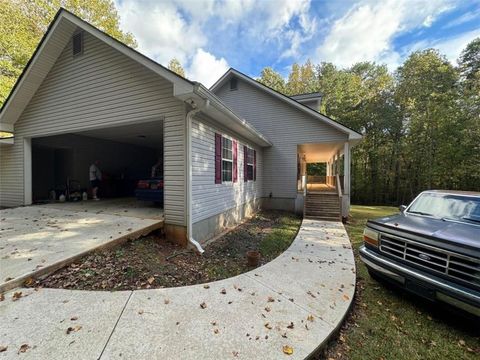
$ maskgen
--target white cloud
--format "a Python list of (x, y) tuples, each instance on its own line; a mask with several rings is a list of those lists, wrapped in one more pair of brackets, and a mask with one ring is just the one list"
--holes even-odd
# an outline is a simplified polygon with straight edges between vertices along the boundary
[(155, 1), (145, 2), (137, 2), (129, 0), (125, 0), (117, 5), (121, 18), (121, 25), (124, 30), (132, 32), (137, 40), (139, 51), (153, 58), (159, 62), (165, 64), (174, 57), (179, 59), (181, 63), (185, 63), (196, 49), (203, 46), (207, 43), (207, 39), (203, 34), (197, 23), (187, 21), (178, 10), (171, 2), (167, 1), (159, 3)]
[(461, 53), (465, 48), (467, 44), (477, 37), (480, 37), (480, 27), (478, 29), (461, 34), (450, 38), (432, 42), (424, 44), (423, 48), (434, 48), (439, 50), (441, 54), (445, 55), (449, 61), (455, 64)]
[[(239, 31), (242, 37), (238, 41), (251, 41), (253, 46), (265, 46), (265, 42), (274, 42), (283, 56), (299, 56), (300, 46), (314, 35), (316, 20), (310, 16), (310, 0), (164, 0), (160, 1), (152, 0), (137, 1), (133, 0), (115, 0), (120, 16), (122, 29), (131, 32), (138, 42), (138, 50), (164, 65), (172, 58), (177, 58), (185, 68), (188, 75), (196, 80), (207, 83), (211, 82), (211, 75), (219, 72), (216, 68), (226, 69), (228, 65), (226, 59), (215, 57), (215, 39), (206, 37), (215, 32), (222, 36), (221, 31)], [(206, 70), (205, 66), (217, 66)], [(222, 30), (212, 31), (212, 27)]]
[(450, 8), (451, 0), (408, 0), (402, 1), (388, 0), (383, 2), (363, 1), (356, 5), (341, 18), (335, 21), (330, 31), (321, 45), (317, 49), (317, 61), (330, 61), (340, 66), (346, 67), (360, 61), (375, 61), (388, 64), (390, 68), (394, 68), (401, 60), (401, 55), (394, 50), (392, 42), (395, 36), (413, 29), (431, 26), (439, 14)]
[(215, 83), (229, 68), (227, 61), (223, 58), (218, 59), (213, 55), (206, 51), (200, 48), (196, 52), (193, 57), (190, 65), (186, 72), (187, 77), (192, 80), (200, 82), (207, 87), (209, 87)]
[(455, 27), (462, 24), (467, 23), (478, 18), (480, 18), (480, 8), (477, 9), (473, 11), (470, 11), (466, 13), (461, 16), (450, 21), (442, 28), (446, 28), (444, 29)]

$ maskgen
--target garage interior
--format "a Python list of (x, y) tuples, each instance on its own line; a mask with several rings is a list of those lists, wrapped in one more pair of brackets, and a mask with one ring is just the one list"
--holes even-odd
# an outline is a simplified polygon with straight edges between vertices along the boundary
[[(58, 203), (60, 195), (64, 194), (67, 202), (90, 203), (95, 208), (115, 204), (119, 207), (153, 207), (153, 203), (135, 200), (135, 189), (139, 180), (152, 178), (152, 166), (158, 165), (157, 175), (163, 176), (163, 120), (147, 122), (92, 130), (32, 139), (32, 195), (34, 203)], [(91, 196), (91, 188), (89, 178), (89, 167), (98, 159), (102, 177), (98, 193), (101, 202), (82, 201), (82, 192), (87, 192), (89, 200)], [(162, 208), (163, 204), (156, 203), (155, 207)]]

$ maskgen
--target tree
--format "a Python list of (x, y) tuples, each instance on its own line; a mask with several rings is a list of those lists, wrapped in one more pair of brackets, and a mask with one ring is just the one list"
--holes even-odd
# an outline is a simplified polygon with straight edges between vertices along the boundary
[(456, 149), (462, 146), (462, 121), (459, 115), (457, 84), (459, 77), (458, 72), (449, 61), (436, 50), (430, 49), (412, 53), (397, 71), (397, 79), (398, 83), (395, 96), (403, 114), (406, 125), (406, 151), (405, 155), (406, 165), (410, 172), (409, 183), (411, 195), (427, 188), (453, 188), (461, 186), (461, 175), (456, 172), (460, 152)]
[(271, 67), (265, 67), (261, 72), (260, 78), (258, 78), (258, 81), (267, 86), (279, 92), (284, 93), (285, 93), (285, 81), (283, 77)]
[(294, 95), (314, 92), (318, 91), (318, 85), (315, 68), (309, 59), (304, 65), (300, 65), (296, 63), (293, 64), (288, 79), (286, 86), (286, 93), (289, 95)]
[(480, 69), (480, 37), (470, 42), (462, 52), (460, 56), (459, 62), (461, 75), (468, 81), (474, 81), (478, 83), (479, 79)]
[(185, 77), (185, 72), (180, 62), (177, 58), (172, 58), (168, 64), (168, 69), (183, 77)]
[(112, 0), (93, 0), (89, 1), (67, 0), (0, 0), (0, 106), (4, 102), (19, 75), (30, 58), (44, 33), (60, 7), (63, 7), (117, 39), (132, 47), (136, 47), (136, 43), (132, 34), (122, 32), (119, 23), (119, 16)]
[(480, 99), (480, 38), (476, 38), (466, 46), (458, 61), (459, 67), (459, 71), (461, 75), (459, 85), (460, 96), (459, 97), (459, 104), (461, 111), (458, 115), (462, 117), (463, 121), (463, 128), (462, 145), (463, 152), (461, 156), (462, 160), (457, 166), (458, 171), (463, 175), (463, 179), (464, 186), (471, 188), (475, 188), (475, 184), (480, 184)]

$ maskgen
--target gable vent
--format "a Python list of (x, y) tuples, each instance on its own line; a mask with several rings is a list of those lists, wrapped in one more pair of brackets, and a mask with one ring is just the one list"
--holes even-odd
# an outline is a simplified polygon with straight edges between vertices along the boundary
[(83, 53), (83, 33), (81, 32), (78, 33), (73, 35), (72, 40), (73, 44), (72, 48), (73, 50), (73, 56), (75, 56)]
[(238, 82), (237, 78), (233, 77), (230, 80), (230, 90), (237, 90), (238, 88)]

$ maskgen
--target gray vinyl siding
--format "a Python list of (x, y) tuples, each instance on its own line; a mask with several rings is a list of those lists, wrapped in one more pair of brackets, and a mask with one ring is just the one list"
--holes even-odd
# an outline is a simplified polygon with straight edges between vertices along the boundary
[(73, 57), (70, 39), (52, 68), (15, 124), (15, 142), (13, 146), (0, 148), (0, 167), (0, 205), (5, 206), (24, 205), (23, 139), (58, 134), (146, 121), (164, 120), (165, 206), (165, 219), (168, 223), (185, 225), (185, 160), (185, 108), (183, 103), (173, 97), (173, 85), (158, 75), (104, 43), (89, 33), (84, 32), (84, 51), (82, 55)]
[(263, 156), (264, 165), (262, 169), (263, 173), (263, 197), (268, 197), (271, 193), (273, 198), (288, 198), (292, 199), (296, 197), (297, 177), (297, 145), (301, 144), (346, 141), (348, 136), (333, 127), (281, 100), (266, 92), (238, 79), (238, 90), (230, 90), (228, 81), (221, 87), (214, 92), (228, 107), (244, 118), (272, 142), (273, 146), (264, 149)]
[[(243, 140), (233, 133), (219, 127), (205, 119), (195, 118), (192, 123), (192, 217), (193, 223), (206, 219), (238, 206), (259, 197), (261, 193), (262, 179), (261, 170), (263, 166), (262, 149), (255, 146)], [(238, 154), (237, 158), (238, 170), (238, 178), (237, 182), (215, 184), (215, 132), (238, 141)], [(244, 144), (256, 150), (257, 174), (256, 181), (252, 181), (244, 182)]]

